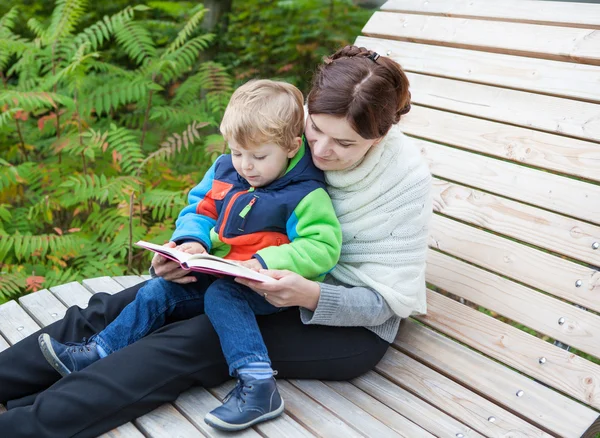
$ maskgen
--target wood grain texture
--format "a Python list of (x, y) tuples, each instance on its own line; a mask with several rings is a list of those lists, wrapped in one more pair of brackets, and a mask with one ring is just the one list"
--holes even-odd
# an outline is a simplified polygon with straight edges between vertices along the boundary
[(104, 276), (102, 277), (87, 279), (82, 281), (83, 286), (91, 292), (95, 293), (102, 292), (113, 294), (122, 290), (123, 290), (123, 286), (112, 278), (108, 276)]
[[(428, 307), (427, 315), (416, 317), (420, 321), (485, 354), (521, 372), (597, 409), (600, 408), (600, 366), (494, 318), (432, 291), (427, 292)], [(538, 361), (542, 357), (547, 360), (542, 364)]]
[(39, 329), (38, 324), (14, 301), (10, 301), (0, 306), (0, 334), (12, 345), (25, 338)]
[(427, 258), (427, 282), (447, 291), (533, 329), (594, 356), (600, 357), (600, 316), (591, 313), (522, 285), (436, 251), (430, 249)]
[(571, 438), (579, 438), (596, 418), (598, 414), (593, 410), (555, 391), (453, 341), (411, 320), (404, 320), (394, 345), (417, 360), (453, 379), (527, 420), (560, 436)]
[(200, 438), (205, 436), (196, 428), (179, 412), (170, 404), (165, 404), (151, 412), (133, 421), (141, 431), (152, 438)]
[(582, 436), (582, 438), (597, 438), (600, 433), (600, 415), (590, 427)]
[[(322, 405), (326, 407), (345, 422), (366, 436), (377, 436), (410, 438), (415, 437), (432, 437), (432, 435), (412, 423), (413, 428), (410, 431), (405, 425), (404, 430), (396, 428), (392, 429), (382, 422), (345, 397), (341, 397), (339, 393), (323, 383), (315, 380), (290, 380), (289, 382), (297, 388)], [(358, 388), (354, 388), (358, 394), (362, 392)]]
[(402, 436), (409, 438), (415, 437), (434, 438), (434, 435), (428, 432), (416, 423), (414, 423), (379, 401), (366, 393), (352, 383), (346, 382), (329, 381), (323, 383), (333, 390), (336, 398), (341, 395), (364, 411), (368, 413)]
[(0, 337), (0, 352), (8, 348), (9, 346), (8, 342), (1, 336)]
[(124, 276), (116, 276), (111, 278), (118, 283), (124, 288), (126, 288), (134, 286), (144, 281), (145, 281), (141, 276), (133, 275), (128, 275)]
[(413, 140), (426, 158), (433, 175), (497, 194), (552, 211), (594, 223), (600, 224), (600, 186), (560, 176), (480, 155), (467, 152), (462, 150), (415, 138)]
[(600, 29), (600, 13), (597, 5), (593, 4), (558, 2), (544, 2), (532, 0), (504, 0), (500, 2), (491, 2), (483, 0), (389, 0), (381, 7), (381, 11), (402, 12), (458, 17), (475, 18), (502, 21), (510, 21), (596, 29)]
[[(370, 371), (350, 382), (356, 386), (364, 392), (436, 436), (444, 438), (454, 438), (461, 433), (466, 438), (482, 438), (483, 436), (468, 426), (458, 421), (436, 407), (421, 399), (377, 373)], [(335, 382), (327, 382), (328, 386)]]
[(593, 242), (600, 242), (600, 227), (588, 223), (550, 212), (464, 186), (434, 178), (432, 189), (434, 211), (539, 247), (600, 267), (600, 251), (592, 249)]
[(529, 129), (447, 112), (415, 105), (413, 105), (410, 112), (402, 118), (399, 125), (404, 133), (425, 139), (496, 157), (529, 166), (533, 166), (590, 180), (600, 182), (600, 145), (596, 143), (570, 138)]
[(557, 60), (600, 65), (600, 33), (593, 29), (585, 29), (521, 23), (500, 22), (483, 20), (422, 15), (388, 12), (375, 12), (364, 27), (362, 33), (369, 36), (455, 47)]
[(354, 45), (365, 47), (382, 55), (388, 56), (400, 63), (405, 71), (430, 75), (544, 94), (592, 102), (600, 102), (600, 80), (597, 66), (487, 52), (465, 49), (424, 44), (381, 38), (358, 36)]
[(83, 309), (87, 307), (89, 299), (91, 298), (90, 292), (80, 284), (76, 282), (71, 282), (66, 284), (49, 288), (50, 292), (56, 296), (60, 301), (68, 307), (76, 305)]
[(34, 320), (41, 326), (45, 326), (55, 322), (63, 318), (67, 308), (52, 294), (47, 290), (43, 290), (20, 297), (19, 302), (21, 305)]
[(411, 85), (412, 101), (418, 104), (452, 112), (539, 130), (596, 142), (600, 142), (600, 112), (597, 104), (484, 85), (412, 73), (406, 73)]
[(394, 349), (390, 348), (386, 354), (376, 367), (377, 371), (393, 382), (411, 392), (488, 437), (505, 437), (512, 432), (515, 436), (536, 437), (549, 437), (551, 436), (520, 418), (496, 405), (431, 369)]
[(131, 423), (127, 423), (102, 435), (98, 438), (144, 438), (144, 435)]
[(567, 260), (479, 229), (453, 220), (434, 213), (430, 226), (429, 247), (444, 252), (547, 292), (593, 310), (600, 311), (600, 271)]

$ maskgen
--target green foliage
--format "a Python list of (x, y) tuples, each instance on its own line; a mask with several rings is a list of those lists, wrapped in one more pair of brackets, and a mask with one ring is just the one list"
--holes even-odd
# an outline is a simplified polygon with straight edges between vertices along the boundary
[(352, 0), (242, 0), (234, 1), (227, 31), (222, 37), (216, 59), (224, 64), (232, 66), (237, 79), (244, 82), (251, 77), (277, 77), (297, 85), (304, 93), (308, 92), (311, 74), (324, 57), (343, 46), (352, 43), (372, 13), (355, 5)]
[(155, 19), (147, 6), (127, 6), (100, 19), (89, 20), (86, 0), (58, 0), (47, 20), (28, 19), (29, 37), (17, 35), (14, 30), (19, 20), (19, 11), (13, 7), (0, 20), (0, 109), (0, 231), (0, 302), (40, 288), (101, 275), (121, 275), (127, 272), (140, 273), (147, 269), (148, 253), (133, 250), (131, 243), (143, 239), (161, 242), (170, 235), (176, 216), (185, 203), (187, 190), (198, 181), (210, 163), (214, 133), (232, 89), (232, 81), (221, 65), (213, 62), (200, 62), (200, 52), (207, 48), (213, 36), (201, 34), (198, 28), (205, 12), (201, 5), (194, 8), (176, 9), (173, 17), (162, 21), (170, 31), (171, 39), (157, 38), (153, 32)]

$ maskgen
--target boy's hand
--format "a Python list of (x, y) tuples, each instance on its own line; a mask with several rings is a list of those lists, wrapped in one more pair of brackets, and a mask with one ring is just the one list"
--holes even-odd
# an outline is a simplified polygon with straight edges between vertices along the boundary
[(255, 271), (258, 271), (263, 268), (259, 261), (256, 259), (250, 259), (250, 260), (238, 262), (240, 265)]
[(186, 242), (176, 247), (177, 250), (191, 254), (199, 254), (206, 253), (206, 250), (204, 246), (198, 242)]

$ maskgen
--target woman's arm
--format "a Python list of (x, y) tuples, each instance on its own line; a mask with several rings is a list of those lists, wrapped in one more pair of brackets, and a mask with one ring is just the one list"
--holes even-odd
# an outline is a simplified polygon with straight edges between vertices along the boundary
[(395, 315), (382, 296), (374, 290), (364, 287), (350, 287), (333, 285), (312, 281), (290, 271), (268, 270), (259, 271), (273, 277), (277, 281), (266, 283), (261, 283), (236, 277), (236, 281), (249, 287), (262, 296), (269, 302), (277, 307), (300, 306), (302, 321), (306, 324), (316, 324), (334, 326), (376, 326), (382, 324)]

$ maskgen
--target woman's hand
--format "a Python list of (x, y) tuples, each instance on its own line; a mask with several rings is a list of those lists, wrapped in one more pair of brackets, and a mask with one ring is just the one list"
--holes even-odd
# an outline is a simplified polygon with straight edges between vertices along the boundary
[(318, 283), (307, 279), (293, 272), (285, 270), (263, 270), (258, 271), (275, 279), (277, 281), (263, 283), (242, 278), (236, 278), (235, 281), (248, 287), (265, 298), (268, 302), (277, 307), (299, 306), (313, 311), (316, 309), (320, 295), (320, 288)]
[[(151, 263), (156, 275), (170, 281), (180, 284), (188, 284), (196, 281), (196, 278), (192, 275), (190, 275), (190, 271), (182, 269), (179, 264), (166, 258), (160, 254), (156, 253), (153, 258)], [(175, 248), (176, 244), (173, 242), (169, 242), (163, 245), (164, 247)]]

